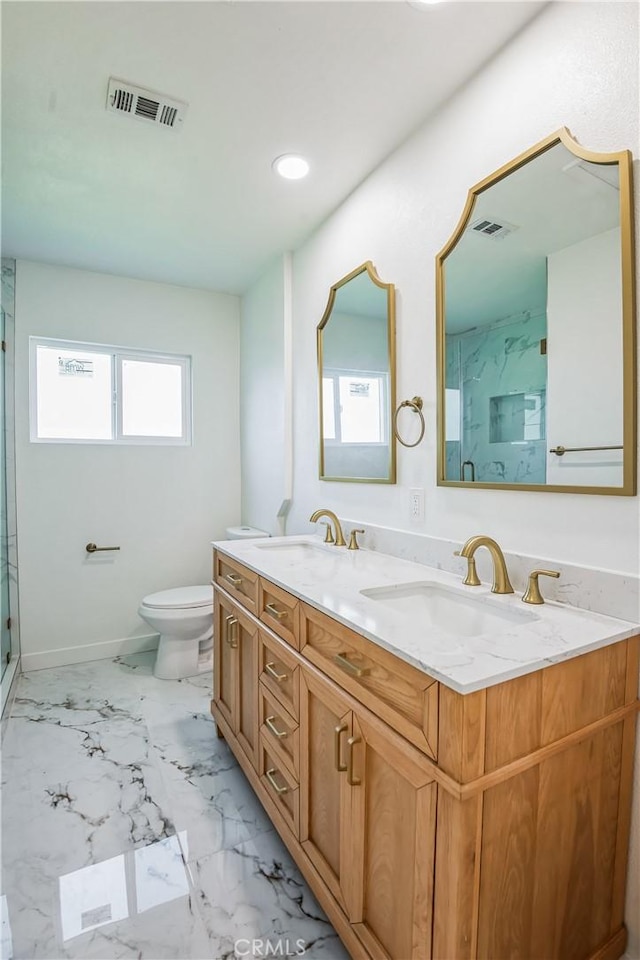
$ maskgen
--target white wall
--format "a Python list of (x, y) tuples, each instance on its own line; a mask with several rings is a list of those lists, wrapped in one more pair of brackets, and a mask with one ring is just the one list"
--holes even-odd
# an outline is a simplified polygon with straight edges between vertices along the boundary
[(243, 299), (241, 317), (241, 402), (242, 522), (273, 533), (279, 533), (277, 514), (286, 493), (286, 469), (287, 463), (285, 411), (285, 263), (278, 259)]
[[(621, 445), (623, 440), (623, 409), (621, 388), (623, 373), (622, 325), (614, 320), (622, 314), (622, 295), (620, 253), (620, 229), (615, 227), (550, 255), (548, 261), (547, 341), (547, 448)], [(552, 484), (621, 486), (623, 482), (623, 459), (621, 451), (588, 451), (569, 453), (560, 457), (547, 452), (547, 482)]]
[[(340, 514), (393, 527), (409, 529), (408, 487), (426, 488), (425, 533), (464, 541), (471, 533), (484, 532), (495, 536), (506, 550), (635, 573), (639, 570), (640, 533), (638, 501), (628, 498), (436, 487), (435, 256), (455, 228), (470, 186), (560, 126), (566, 125), (583, 145), (596, 150), (638, 149), (638, 8), (634, 4), (566, 3), (551, 5), (413, 137), (370, 177), (294, 255), (294, 500), (289, 531), (306, 530), (309, 513), (319, 505), (330, 505)], [(319, 482), (317, 475), (317, 423), (315, 327), (324, 310), (329, 285), (367, 258), (372, 259), (382, 279), (397, 284), (398, 400), (418, 394), (424, 396), (427, 427), (425, 443), (412, 451), (399, 447), (398, 484), (394, 487)]]
[[(23, 669), (108, 655), (136, 647), (136, 641), (120, 644), (112, 642), (154, 633), (137, 615), (137, 605), (145, 594), (174, 586), (211, 581), (211, 539), (223, 536), (226, 525), (236, 521), (240, 511), (238, 390), (239, 300), (232, 296), (28, 262), (18, 261), (16, 281), (16, 455), (20, 565), (21, 636)], [(192, 355), (194, 442), (188, 447), (29, 443), (28, 339), (30, 335), (98, 342)], [(121, 552), (87, 557), (84, 547), (87, 542), (121, 546)]]
[[(461, 541), (478, 532), (493, 535), (507, 551), (639, 575), (640, 566), (640, 517), (637, 498), (450, 488), (436, 486), (435, 257), (457, 225), (469, 187), (559, 127), (567, 126), (582, 145), (597, 151), (631, 149), (636, 157), (640, 151), (638, 77), (638, 6), (633, 3), (562, 3), (550, 5), (407, 142), (384, 162), (295, 254), (293, 274), (294, 376), (294, 497), (288, 532), (306, 531), (311, 510), (327, 505), (344, 517)], [(397, 284), (398, 400), (421, 394), (425, 400), (426, 439), (417, 449), (398, 448), (398, 484), (389, 486), (320, 482), (317, 475), (318, 442), (315, 328), (323, 313), (330, 285), (367, 259), (372, 259), (383, 281)], [(638, 798), (640, 767), (637, 763), (627, 915), (630, 956), (640, 957), (640, 822)], [(422, 526), (408, 523), (410, 487), (425, 487), (425, 520)], [(261, 463), (265, 473), (277, 465), (277, 454)], [(636, 190), (636, 224), (640, 224), (640, 190)]]

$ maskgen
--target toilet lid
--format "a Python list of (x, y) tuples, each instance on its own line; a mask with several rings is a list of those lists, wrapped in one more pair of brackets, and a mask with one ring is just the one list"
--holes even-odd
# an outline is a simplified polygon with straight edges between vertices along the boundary
[(161, 609), (196, 608), (212, 605), (213, 601), (212, 589), (211, 585), (197, 585), (170, 589), (151, 594), (145, 597), (142, 602), (144, 606)]

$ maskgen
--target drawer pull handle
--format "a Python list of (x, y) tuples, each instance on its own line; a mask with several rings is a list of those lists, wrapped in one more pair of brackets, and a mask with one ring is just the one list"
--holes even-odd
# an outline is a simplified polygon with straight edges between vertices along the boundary
[(347, 761), (347, 780), (350, 786), (356, 786), (361, 785), (361, 779), (353, 777), (353, 749), (354, 745), (361, 742), (361, 738), (356, 736), (348, 738), (347, 743), (349, 747)]
[(230, 647), (235, 649), (238, 645), (237, 638), (233, 629), (238, 623), (238, 619), (231, 615), (225, 618), (226, 622), (226, 642)]
[(264, 669), (269, 675), (279, 683), (281, 683), (289, 678), (287, 673), (280, 674), (275, 667), (273, 662), (267, 662)]
[(274, 722), (276, 719), (275, 715), (265, 717), (265, 724), (272, 733), (278, 738), (286, 738), (288, 734), (287, 730), (278, 730)]
[(225, 579), (234, 586), (237, 587), (243, 582), (242, 578), (236, 575), (232, 574), (226, 574)]
[(347, 770), (347, 765), (342, 763), (341, 758), (341, 734), (347, 730), (347, 724), (343, 722), (335, 727), (334, 736), (334, 759), (335, 767), (338, 772), (342, 772)]
[(334, 662), (345, 672), (355, 677), (362, 677), (368, 675), (370, 672), (370, 668), (366, 667), (360, 667), (353, 663), (349, 660), (346, 652), (344, 653), (339, 653), (334, 656)]
[(277, 794), (281, 795), (288, 792), (289, 788), (286, 784), (283, 786), (278, 784), (275, 778), (275, 774), (278, 772), (276, 768), (272, 768), (267, 770), (265, 774), (268, 780)]
[(278, 610), (274, 603), (266, 603), (265, 609), (271, 616), (278, 620), (284, 619), (287, 615), (287, 611)]

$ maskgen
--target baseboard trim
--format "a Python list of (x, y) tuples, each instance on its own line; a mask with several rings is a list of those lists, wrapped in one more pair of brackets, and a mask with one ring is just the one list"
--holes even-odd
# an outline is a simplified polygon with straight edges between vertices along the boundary
[(23, 673), (53, 667), (69, 665), (103, 659), (111, 659), (119, 656), (150, 651), (157, 649), (159, 637), (158, 633), (140, 636), (112, 640), (72, 647), (65, 647), (47, 651), (21, 654), (21, 668)]
[[(19, 677), (21, 672), (21, 660), (19, 656), (11, 660), (8, 664), (2, 677), (1, 686), (1, 714), (3, 722), (8, 717), (15, 694)], [(2, 729), (2, 735), (4, 735), (4, 723)]]

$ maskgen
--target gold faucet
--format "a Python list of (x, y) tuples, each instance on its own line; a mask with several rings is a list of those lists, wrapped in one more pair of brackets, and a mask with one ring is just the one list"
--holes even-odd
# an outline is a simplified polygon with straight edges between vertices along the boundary
[(484, 546), (489, 550), (493, 563), (493, 581), (492, 592), (499, 594), (508, 594), (514, 592), (508, 574), (505, 559), (501, 549), (495, 540), (487, 536), (480, 535), (469, 538), (460, 551), (456, 551), (455, 554), (466, 558), (468, 562), (468, 571), (463, 583), (467, 585), (480, 585), (480, 581), (477, 575), (475, 564), (475, 553), (478, 548)]
[(353, 528), (350, 533), (350, 538), (348, 546), (348, 550), (359, 550), (360, 548), (357, 539), (357, 534), (365, 534), (365, 529), (357, 529)]
[(538, 582), (538, 577), (542, 575), (555, 578), (560, 578), (560, 571), (538, 569), (529, 574), (528, 586), (526, 591), (522, 598), (525, 603), (540, 605), (544, 603), (544, 599), (541, 594)]
[[(341, 526), (338, 517), (330, 510), (321, 508), (313, 513), (310, 518), (310, 522), (317, 522), (322, 516), (326, 516), (329, 520), (333, 522), (335, 537), (335, 546), (345, 546), (346, 544)], [(327, 536), (324, 542), (332, 542), (330, 536), (330, 527), (327, 523)]]

